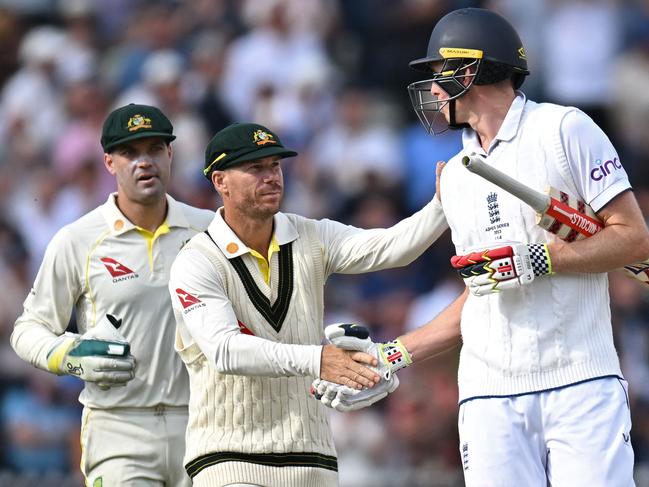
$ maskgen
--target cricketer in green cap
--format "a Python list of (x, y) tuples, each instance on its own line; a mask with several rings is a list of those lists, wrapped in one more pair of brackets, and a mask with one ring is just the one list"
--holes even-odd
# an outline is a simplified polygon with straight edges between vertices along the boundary
[(212, 171), (226, 169), (241, 163), (273, 156), (283, 158), (296, 156), (297, 152), (288, 149), (283, 146), (278, 136), (267, 128), (261, 125), (253, 123), (234, 123), (219, 131), (209, 142), (206, 149), (204, 174), (210, 182)]
[(103, 125), (101, 144), (105, 152), (109, 153), (117, 146), (125, 142), (147, 137), (162, 137), (169, 143), (177, 137), (173, 133), (173, 127), (169, 119), (156, 107), (134, 103), (118, 108), (109, 114)]

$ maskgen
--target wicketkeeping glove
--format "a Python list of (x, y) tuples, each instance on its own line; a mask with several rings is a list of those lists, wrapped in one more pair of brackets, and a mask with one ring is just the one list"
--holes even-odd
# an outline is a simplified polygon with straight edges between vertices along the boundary
[(76, 376), (85, 381), (97, 383), (100, 388), (105, 389), (117, 386), (123, 386), (134, 377), (135, 359), (130, 353), (130, 345), (117, 329), (121, 325), (121, 321), (107, 314), (98, 324), (82, 335), (67, 332), (59, 337), (48, 353), (48, 366), (49, 370), (59, 375), (66, 374)]
[(547, 244), (539, 243), (532, 244), (513, 243), (502, 247), (487, 249), (460, 256), (456, 255), (451, 258), (451, 263), (458, 273), (464, 280), (471, 293), (478, 296), (499, 292), (503, 290), (515, 288), (531, 283), (535, 278), (552, 273), (552, 266)]
[(312, 395), (326, 405), (340, 411), (348, 411), (360, 409), (369, 406), (385, 397), (399, 386), (399, 380), (395, 373), (399, 369), (410, 365), (412, 361), (408, 352), (399, 340), (387, 343), (373, 343), (366, 327), (361, 325), (342, 323), (330, 325), (325, 328), (325, 336), (329, 342), (341, 348), (349, 350), (358, 350), (373, 355), (377, 358), (378, 364), (376, 368), (370, 367), (381, 376), (381, 381), (372, 388), (355, 389), (339, 384), (330, 382), (319, 378), (313, 381), (311, 388)]

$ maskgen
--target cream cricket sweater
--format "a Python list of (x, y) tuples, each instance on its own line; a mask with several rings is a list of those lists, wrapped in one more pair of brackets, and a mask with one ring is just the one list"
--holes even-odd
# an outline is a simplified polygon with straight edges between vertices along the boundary
[(309, 387), (314, 377), (319, 375), (324, 307), (323, 289), (326, 278), (334, 272), (359, 273), (407, 264), (423, 252), (447, 227), (439, 203), (433, 202), (418, 213), (389, 229), (362, 230), (327, 220), (318, 221), (280, 213), (275, 216), (275, 238), (280, 250), (272, 255), (270, 266), (270, 283), (266, 283), (255, 258), (225, 223), (219, 210), (207, 234), (197, 235), (181, 252), (172, 267), (170, 289), (178, 323), (176, 347), (189, 371), (191, 389), (186, 461), (191, 476), (211, 475), (223, 485), (232, 482), (246, 482), (282, 486), (336, 485), (337, 463), (326, 408), (309, 396)]

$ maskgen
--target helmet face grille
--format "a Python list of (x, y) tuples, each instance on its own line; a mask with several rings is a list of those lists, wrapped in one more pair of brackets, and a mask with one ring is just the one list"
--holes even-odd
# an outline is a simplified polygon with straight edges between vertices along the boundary
[(448, 124), (441, 111), (443, 107), (449, 104), (447, 100), (440, 101), (431, 91), (433, 80), (429, 79), (413, 83), (408, 86), (408, 90), (412, 106), (418, 118), (428, 133), (436, 135), (442, 133), (448, 129)]
[[(407, 87), (412, 105), (420, 121), (429, 134), (440, 134), (451, 128), (460, 128), (455, 123), (453, 114), (448, 114), (448, 120), (442, 111), (450, 102), (463, 96), (476, 81), (476, 75), (481, 71), (482, 59), (462, 59), (445, 59), (440, 72), (433, 71), (433, 78), (413, 83)], [(448, 95), (442, 99), (432, 93), (433, 83)]]
[[(455, 100), (464, 95), (474, 85), (490, 85), (510, 78), (515, 89), (519, 88), (529, 73), (525, 51), (519, 36), (514, 28), (504, 17), (490, 10), (478, 8), (462, 8), (449, 13), (437, 22), (430, 36), (426, 56), (410, 62), (410, 68), (432, 74), (432, 78), (409, 85), (408, 89), (413, 107), (419, 119), (429, 133), (439, 134), (448, 128), (455, 129), (465, 127), (467, 123), (456, 123), (455, 118)], [(449, 97), (439, 100), (429, 92), (434, 83)], [(447, 121), (446, 128), (440, 130), (441, 123)], [(442, 69), (437, 73), (438, 66), (443, 63)], [(467, 84), (467, 77), (471, 78)]]

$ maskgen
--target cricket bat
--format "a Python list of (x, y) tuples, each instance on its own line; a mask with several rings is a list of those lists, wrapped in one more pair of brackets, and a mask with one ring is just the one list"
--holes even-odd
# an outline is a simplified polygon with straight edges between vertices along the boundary
[[(518, 181), (499, 170), (487, 164), (478, 157), (463, 156), (462, 164), (471, 172), (480, 176), (498, 186), (521, 200), (535, 210), (537, 218), (536, 223), (549, 232), (555, 234), (564, 241), (572, 241), (590, 237), (600, 231), (603, 227), (602, 223), (589, 205), (575, 197), (552, 187), (545, 193), (536, 190)], [(649, 260), (623, 267), (623, 270), (630, 276), (649, 286)]]

